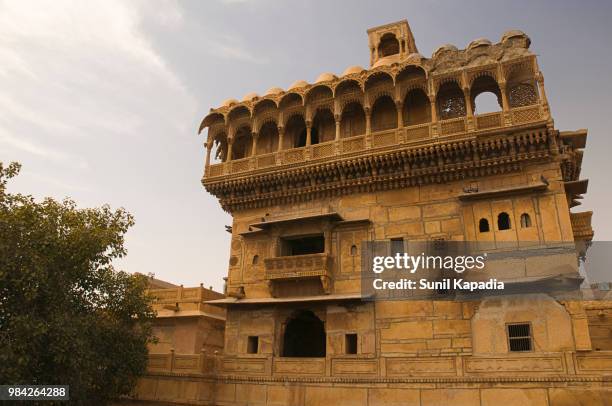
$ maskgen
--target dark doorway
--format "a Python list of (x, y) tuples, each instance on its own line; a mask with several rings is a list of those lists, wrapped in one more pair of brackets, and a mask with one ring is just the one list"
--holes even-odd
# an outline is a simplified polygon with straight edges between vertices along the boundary
[(288, 321), (286, 326), (284, 335), (282, 357), (325, 357), (326, 353), (326, 336), (323, 322), (311, 311), (301, 311)]

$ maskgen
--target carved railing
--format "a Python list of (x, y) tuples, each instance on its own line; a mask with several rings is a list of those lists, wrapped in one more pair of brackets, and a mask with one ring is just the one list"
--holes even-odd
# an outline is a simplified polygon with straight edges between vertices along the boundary
[(263, 155), (258, 156), (256, 161), (257, 163), (256, 167), (259, 169), (259, 168), (263, 168), (275, 165), (276, 161), (276, 156), (273, 152), (269, 154)]
[(397, 144), (397, 129), (393, 129), (391, 130), (377, 132), (372, 134), (372, 148), (382, 147)]
[(461, 117), (445, 120), (439, 122), (440, 129), (439, 130), (441, 135), (448, 135), (465, 132), (466, 130), (466, 117)]
[(488, 113), (475, 116), (476, 128), (479, 130), (502, 127), (503, 119), (502, 112), (495, 112), (491, 113)]
[(348, 138), (341, 140), (342, 146), (342, 152), (345, 153), (361, 151), (365, 149), (365, 136), (354, 137)]
[(192, 303), (197, 302), (202, 302), (219, 298), (223, 296), (201, 286), (199, 287), (187, 288), (180, 286), (175, 288), (159, 289), (152, 289), (148, 290), (149, 295), (153, 297), (154, 303), (165, 304), (172, 304), (184, 302), (188, 302)]
[(255, 170), (315, 160), (333, 159), (339, 155), (366, 152), (370, 149), (385, 147), (400, 144), (408, 144), (415, 141), (422, 142), (428, 139), (433, 139), (437, 136), (461, 136), (470, 132), (477, 132), (481, 134), (486, 131), (538, 122), (546, 118), (541, 105), (537, 104), (528, 106), (513, 108), (506, 112), (497, 112), (478, 115), (474, 115), (473, 126), (468, 127), (467, 117), (462, 117), (374, 132), (366, 136), (365, 134), (309, 146), (285, 150), (224, 163), (211, 164), (205, 169), (205, 178), (213, 178), (225, 175), (242, 173), (251, 170)]
[(523, 124), (531, 122), (540, 120), (542, 117), (540, 105), (536, 103), (536, 105), (527, 106), (515, 108), (511, 110), (512, 119), (512, 123), (516, 125)]
[(236, 173), (246, 171), (250, 169), (251, 159), (249, 158), (245, 158), (237, 160), (231, 161), (231, 173)]
[(265, 268), (265, 276), (267, 280), (282, 280), (311, 277), (329, 277), (331, 268), (331, 257), (323, 252), (319, 254), (313, 254), (267, 258), (264, 260)]
[(421, 124), (405, 127), (404, 138), (404, 142), (408, 142), (422, 139), (429, 138), (431, 134), (431, 123), (424, 123), (426, 124)]
[(151, 353), (148, 355), (147, 370), (151, 372), (182, 373), (196, 373), (203, 374), (215, 372), (216, 356), (203, 352), (199, 354), (177, 354), (172, 350), (168, 353)]
[(592, 240), (594, 233), (591, 223), (593, 211), (588, 211), (586, 212), (570, 213), (570, 217), (575, 241), (576, 240)]

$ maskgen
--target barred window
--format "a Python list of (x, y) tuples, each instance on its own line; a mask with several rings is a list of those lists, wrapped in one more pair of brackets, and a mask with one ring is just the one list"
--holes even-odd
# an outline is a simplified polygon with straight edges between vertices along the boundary
[(532, 347), (531, 326), (529, 323), (518, 323), (514, 324), (507, 324), (507, 330), (509, 349), (512, 352), (521, 352), (532, 351)]

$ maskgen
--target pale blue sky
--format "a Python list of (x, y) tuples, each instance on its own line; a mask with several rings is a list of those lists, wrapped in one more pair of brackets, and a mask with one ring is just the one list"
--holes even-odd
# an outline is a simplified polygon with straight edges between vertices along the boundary
[(504, 31), (513, 28), (524, 30), (532, 39), (532, 50), (538, 54), (556, 126), (562, 130), (590, 128), (582, 174), (590, 179), (589, 193), (580, 209), (594, 209), (596, 240), (611, 240), (611, 139), (612, 115), (610, 104), (612, 90), (610, 41), (612, 37), (612, 3), (604, 1), (307, 1), (130, 1), (0, 0), (0, 161), (20, 161), (23, 165), (22, 175), (11, 186), (11, 190), (31, 193), (36, 196), (73, 197), (81, 207), (110, 203), (114, 207), (123, 206), (136, 216), (136, 226), (127, 234), (128, 257), (119, 264), (129, 272), (154, 272), (159, 278), (187, 285), (202, 283), (220, 288), (227, 264), (230, 237), (223, 228), (232, 221), (200, 184), (203, 167), (203, 137), (196, 135), (198, 124), (209, 109), (229, 97), (239, 98), (252, 91), (260, 93), (273, 86), (286, 87), (297, 79), (312, 81), (322, 72), (341, 73), (348, 65), (368, 65), (366, 28), (406, 18), (410, 23), (420, 52), (427, 57), (440, 44), (451, 43), (463, 49), (474, 38), (487, 37), (496, 43)]

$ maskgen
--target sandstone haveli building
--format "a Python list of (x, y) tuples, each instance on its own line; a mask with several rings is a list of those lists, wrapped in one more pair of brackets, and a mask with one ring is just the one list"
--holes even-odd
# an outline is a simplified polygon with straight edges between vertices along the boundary
[[(465, 49), (443, 44), (428, 58), (419, 54), (409, 24), (404, 20), (367, 30), (371, 67), (350, 66), (340, 75), (322, 73), (313, 84), (298, 80), (287, 89), (272, 88), (263, 95), (248, 94), (240, 101), (230, 98), (205, 116), (199, 130), (207, 132), (203, 185), (233, 217), (226, 296), (206, 299), (196, 291), (196, 304), (222, 308), (212, 319), (226, 318), (222, 346), (186, 354), (160, 347), (134, 395), (134, 400), (216, 405), (496, 405), (502, 402), (514, 405), (610, 405), (612, 368), (611, 303), (605, 301), (563, 300), (544, 294), (487, 297), (479, 300), (448, 300), (441, 291), (424, 300), (368, 301), (361, 298), (362, 241), (383, 240), (401, 251), (409, 241), (476, 241), (489, 244), (493, 251), (509, 247), (519, 251), (563, 245), (573, 247), (574, 253), (518, 260), (503, 268), (490, 267), (486, 272), (508, 282), (526, 283), (552, 278), (579, 281), (577, 256), (583, 255), (593, 236), (590, 212), (572, 211), (588, 188), (579, 175), (588, 131), (558, 131), (554, 126), (540, 70), (528, 36), (520, 31), (507, 31), (496, 44), (484, 38), (471, 41)], [(494, 94), (499, 110), (481, 114), (478, 95)], [(177, 290), (166, 299), (169, 311), (180, 311), (181, 293)]]

